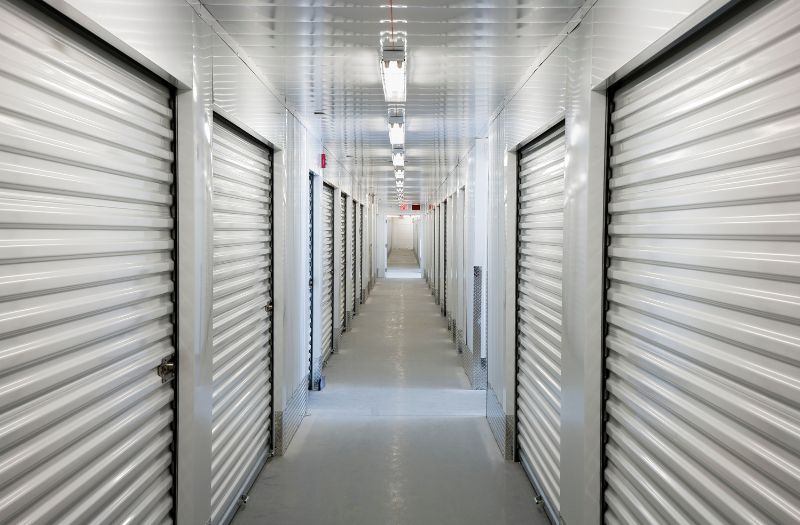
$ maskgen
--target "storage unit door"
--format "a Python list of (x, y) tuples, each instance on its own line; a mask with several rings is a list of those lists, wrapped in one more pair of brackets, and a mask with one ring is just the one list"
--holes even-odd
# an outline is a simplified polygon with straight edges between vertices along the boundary
[(527, 145), (520, 153), (518, 186), (517, 245), (517, 445), (521, 462), (545, 502), (548, 512), (557, 524), (559, 515), (561, 374), (563, 214), (565, 157), (566, 149), (564, 123)]
[(172, 104), (170, 90), (107, 50), (24, 4), (0, 2), (0, 218), (0, 471), (0, 521), (6, 523), (169, 522), (173, 506), (173, 464), (174, 380), (158, 375), (160, 364), (174, 355), (174, 257)]
[(322, 229), (321, 234), (321, 256), (322, 276), (321, 317), (322, 335), (321, 346), (322, 364), (326, 362), (333, 350), (333, 315), (334, 251), (334, 222), (333, 207), (334, 191), (332, 187), (325, 184), (322, 189), (321, 200), (321, 216), (320, 225)]
[(447, 315), (448, 301), (448, 277), (449, 251), (448, 241), (450, 233), (448, 229), (448, 205), (447, 200), (445, 200), (442, 208), (443, 212), (441, 216), (442, 228), (443, 233), (442, 238), (443, 242), (442, 249), (443, 258), (442, 265), (442, 289), (443, 303), (442, 310), (446, 318)]
[(768, 3), (751, 2), (644, 75), (629, 81), (613, 94), (610, 143), (609, 244), (606, 381), (606, 520), (611, 523), (800, 523), (800, 145), (800, 2), (778, 1)]
[(364, 208), (363, 204), (359, 206), (359, 240), (358, 238), (359, 245), (358, 249), (359, 251), (357, 275), (358, 279), (357, 291), (359, 298), (359, 302), (363, 302), (363, 282), (364, 260)]
[(435, 254), (434, 277), (436, 285), (436, 293), (437, 305), (440, 300), (441, 282), (440, 284), (441, 266), (441, 249), (442, 245), (441, 236), (441, 219), (440, 221), (441, 206), (437, 206), (434, 211), (435, 246)]
[(347, 262), (346, 251), (347, 241), (346, 214), (347, 196), (342, 193), (341, 200), (341, 222), (339, 226), (341, 232), (340, 257), (341, 268), (339, 298), (339, 322), (340, 329), (343, 333), (345, 326), (346, 298), (347, 291), (346, 280), (347, 273), (346, 270), (346, 260)]
[(445, 242), (444, 237), (445, 233), (444, 226), (444, 220), (443, 220), (445, 208), (443, 204), (441, 204), (438, 209), (439, 213), (438, 219), (439, 235), (439, 241), (438, 245), (439, 249), (439, 256), (437, 272), (439, 298), (440, 305), (443, 307), (444, 303), (444, 293), (445, 289), (443, 279), (445, 258), (444, 254)]
[(313, 348), (314, 342), (313, 333), (314, 317), (313, 313), (314, 267), (314, 258), (318, 256), (314, 249), (314, 174), (310, 172), (309, 177), (308, 195), (309, 215), (307, 246), (309, 256), (307, 270), (308, 268), (307, 309), (308, 315), (306, 328), (307, 328), (306, 340), (308, 344), (306, 349), (309, 374), (309, 389), (313, 390), (317, 385), (314, 384), (316, 378), (315, 374)]
[(213, 373), (212, 440), (212, 523), (226, 522), (232, 517), (242, 496), (267, 458), (271, 431), (271, 381), (272, 321), (271, 317), (272, 291), (272, 209), (271, 151), (216, 116), (213, 128), (213, 220), (214, 224), (212, 338)]
[(351, 219), (352, 223), (351, 246), (351, 266), (350, 270), (353, 286), (352, 294), (353, 306), (353, 314), (354, 316), (356, 311), (357, 297), (356, 293), (357, 287), (357, 280), (356, 275), (357, 267), (356, 263), (357, 253), (357, 218), (356, 211), (357, 203), (353, 200), (351, 200)]
[(434, 288), (435, 294), (438, 300), (438, 269), (439, 247), (438, 217), (437, 208), (434, 208), (431, 219), (432, 219), (433, 239), (433, 254), (432, 269)]

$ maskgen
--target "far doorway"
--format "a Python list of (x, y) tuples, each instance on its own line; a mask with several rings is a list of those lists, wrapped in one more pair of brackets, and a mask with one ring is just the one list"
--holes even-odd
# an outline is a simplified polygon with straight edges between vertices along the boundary
[(387, 265), (386, 278), (422, 278), (422, 273), (420, 262), (420, 234), (417, 217), (408, 215), (387, 217)]

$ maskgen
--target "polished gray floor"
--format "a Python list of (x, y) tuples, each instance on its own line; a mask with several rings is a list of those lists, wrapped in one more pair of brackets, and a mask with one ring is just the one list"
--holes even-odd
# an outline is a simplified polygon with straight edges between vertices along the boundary
[(341, 351), (333, 356), (326, 367), (327, 385), (325, 391), (312, 393), (309, 415), (305, 418), (286, 455), (269, 462), (252, 489), (248, 503), (237, 515), (234, 524), (343, 524), (352, 525), (417, 524), (546, 524), (546, 517), (536, 508), (533, 491), (519, 465), (502, 460), (484, 418), (484, 391), (471, 391), (445, 323), (423, 279), (389, 279), (379, 281), (342, 342)]
[(390, 279), (397, 278), (416, 278), (422, 276), (422, 271), (416, 258), (412, 250), (399, 249), (395, 249), (390, 252), (387, 265), (386, 278)]

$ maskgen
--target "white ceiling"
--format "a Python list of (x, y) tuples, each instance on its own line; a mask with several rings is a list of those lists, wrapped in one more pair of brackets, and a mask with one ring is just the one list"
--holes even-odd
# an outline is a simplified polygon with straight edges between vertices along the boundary
[[(408, 93), (406, 107), (406, 199), (411, 202), (422, 201), (456, 164), (497, 107), (580, 7), (584, 0), (400, 0), (394, 9), (395, 29), (408, 32)], [(380, 31), (389, 29), (388, 0), (354, 2), (327, 0), (202, 0), (204, 5), (249, 56), (252, 61), (302, 114), (319, 120), (325, 142), (351, 173), (368, 181), (368, 187), (380, 197), (394, 198), (394, 181), (386, 123), (387, 107), (383, 95), (378, 64), (378, 39)]]

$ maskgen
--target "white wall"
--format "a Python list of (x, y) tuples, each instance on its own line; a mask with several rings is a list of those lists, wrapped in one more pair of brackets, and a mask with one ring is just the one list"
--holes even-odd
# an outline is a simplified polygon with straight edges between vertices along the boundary
[(412, 217), (408, 216), (402, 217), (391, 217), (391, 224), (392, 231), (391, 238), (391, 249), (413, 250), (413, 224)]
[(376, 216), (376, 235), (375, 244), (377, 272), (377, 277), (381, 278), (385, 277), (385, 273), (387, 265), (388, 248), (390, 241), (390, 231), (388, 219), (385, 215), (381, 214)]

